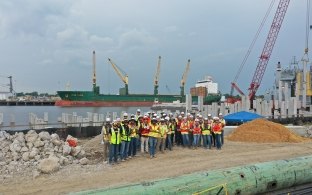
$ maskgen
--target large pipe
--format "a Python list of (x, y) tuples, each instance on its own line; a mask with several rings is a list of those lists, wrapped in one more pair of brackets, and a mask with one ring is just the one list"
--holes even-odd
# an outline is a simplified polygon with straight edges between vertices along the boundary
[[(141, 183), (127, 185), (125, 186), (87, 191), (81, 192), (76, 194), (116, 194), (120, 195), (139, 194), (151, 195), (158, 194), (221, 194), (232, 194), (236, 195), (245, 194), (252, 194), (265, 193), (276, 190), (284, 189), (303, 184), (312, 183), (312, 156), (306, 156), (285, 160), (281, 160), (231, 168), (213, 171), (205, 171), (198, 173), (190, 174), (177, 177)], [(202, 163), (207, 163), (209, 166), (209, 162), (199, 162)]]

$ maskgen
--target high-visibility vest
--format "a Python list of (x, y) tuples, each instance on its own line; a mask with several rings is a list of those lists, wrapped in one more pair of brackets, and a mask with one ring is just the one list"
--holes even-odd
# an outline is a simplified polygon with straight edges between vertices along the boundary
[(202, 132), (202, 135), (210, 135), (211, 133), (211, 125), (209, 124), (202, 124), (202, 130), (203, 128)]
[(188, 134), (189, 132), (189, 123), (187, 122), (182, 122), (180, 126), (181, 135), (182, 134)]
[(151, 128), (150, 125), (147, 125), (143, 123), (141, 127), (141, 136), (146, 137), (149, 135), (150, 129)]
[(126, 142), (130, 141), (130, 130), (127, 124), (127, 126), (122, 125), (122, 135), (121, 140), (124, 141), (128, 141)]
[(198, 124), (198, 126), (195, 125), (193, 128), (193, 134), (201, 134), (201, 128)]
[(129, 126), (130, 130), (130, 137), (133, 138), (137, 136), (137, 131), (138, 127), (135, 125), (131, 126)]
[(151, 128), (148, 136), (151, 137), (156, 137), (156, 138), (160, 137), (160, 133), (159, 126), (157, 125), (151, 125)]
[(111, 131), (111, 136), (110, 143), (113, 144), (120, 144), (121, 141), (120, 128), (113, 128), (112, 126)]
[(222, 128), (222, 124), (220, 122), (218, 123), (213, 123), (212, 128), (213, 132), (216, 134), (221, 134), (222, 132), (221, 133)]
[(168, 132), (168, 127), (165, 123), (164, 125), (160, 125), (159, 130), (160, 128), (160, 133), (161, 137), (166, 137), (166, 136)]
[(102, 131), (103, 141), (109, 141), (109, 130), (111, 127), (111, 125), (109, 124), (107, 124), (102, 127)]

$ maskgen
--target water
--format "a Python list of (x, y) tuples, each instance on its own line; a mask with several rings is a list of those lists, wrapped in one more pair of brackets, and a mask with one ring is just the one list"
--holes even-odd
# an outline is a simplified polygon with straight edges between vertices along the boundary
[(141, 109), (141, 113), (149, 111), (151, 109), (148, 107), (68, 107), (46, 106), (0, 106), (0, 113), (3, 113), (3, 126), (9, 126), (11, 122), (15, 122), (15, 125), (29, 125), (29, 113), (33, 113), (37, 115), (38, 118), (44, 118), (44, 113), (47, 112), (48, 114), (48, 123), (51, 124), (58, 123), (58, 119), (62, 116), (62, 113), (66, 113), (71, 114), (74, 112), (76, 112), (78, 116), (87, 117), (87, 112), (102, 114), (104, 114), (105, 117), (108, 112), (112, 113), (117, 111), (118, 115), (123, 111), (135, 114), (137, 109), (139, 108)]

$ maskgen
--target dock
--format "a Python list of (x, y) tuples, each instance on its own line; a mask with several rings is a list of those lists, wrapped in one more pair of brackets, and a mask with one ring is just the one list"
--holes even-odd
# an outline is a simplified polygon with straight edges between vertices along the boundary
[(13, 101), (1, 100), (0, 102), (0, 106), (53, 106), (55, 105), (55, 101), (51, 100), (47, 101), (36, 101), (32, 100), (28, 101), (19, 101), (15, 100)]

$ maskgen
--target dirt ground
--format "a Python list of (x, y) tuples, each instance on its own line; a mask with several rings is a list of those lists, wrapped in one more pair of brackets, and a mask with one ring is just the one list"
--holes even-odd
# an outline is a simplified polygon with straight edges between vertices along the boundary
[(79, 165), (70, 165), (63, 167), (57, 172), (49, 175), (43, 174), (37, 177), (29, 177), (16, 175), (4, 181), (0, 186), (0, 194), (66, 194), (70, 192), (76, 192), (90, 189), (103, 188), (110, 186), (115, 186), (154, 180), (164, 178), (173, 177), (185, 174), (197, 172), (204, 170), (212, 170), (263, 162), (297, 157), (311, 155), (312, 147), (312, 142), (294, 143), (276, 143), (272, 144), (266, 143), (251, 143), (233, 142), (227, 140), (222, 150), (205, 150), (201, 148), (195, 150), (178, 147), (174, 147), (174, 151), (166, 151), (164, 154), (158, 153), (156, 158), (150, 159), (145, 155), (133, 158), (127, 161), (112, 166), (103, 163), (101, 158), (95, 158), (99, 153), (101, 145), (93, 149), (92, 153), (93, 157), (92, 164), (83, 166)]

